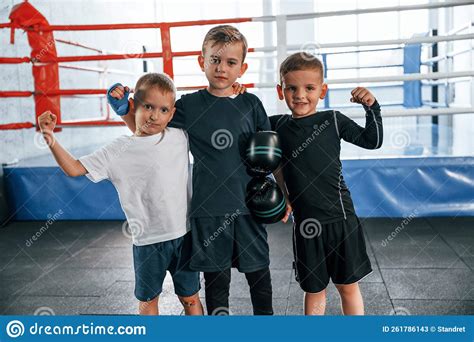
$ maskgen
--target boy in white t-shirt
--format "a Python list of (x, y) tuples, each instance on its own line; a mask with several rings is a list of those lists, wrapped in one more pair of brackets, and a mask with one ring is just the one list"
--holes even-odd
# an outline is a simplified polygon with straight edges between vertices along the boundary
[(189, 230), (187, 222), (188, 196), (187, 188), (189, 159), (187, 136), (182, 129), (166, 128), (175, 111), (176, 89), (171, 79), (164, 74), (150, 73), (141, 77), (135, 86), (134, 106), (136, 110), (136, 131), (134, 135), (120, 137), (111, 143), (89, 155), (76, 159), (64, 149), (54, 137), (53, 132), (56, 125), (56, 116), (48, 111), (42, 114), (38, 119), (39, 126), (58, 164), (67, 175), (75, 177), (85, 175), (94, 183), (108, 178), (117, 190), (121, 205), (132, 231), (135, 275), (135, 295), (139, 302), (139, 313), (145, 315), (158, 314), (158, 299), (167, 270), (171, 273), (175, 289), (187, 315), (202, 315), (202, 307), (198, 294), (200, 288), (199, 273), (190, 271), (184, 266), (181, 254), (183, 238)]

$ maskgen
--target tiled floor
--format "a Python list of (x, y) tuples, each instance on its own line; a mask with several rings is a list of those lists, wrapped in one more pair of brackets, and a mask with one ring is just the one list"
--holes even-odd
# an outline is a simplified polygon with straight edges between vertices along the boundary
[[(89, 222), (85, 221), (57, 222), (45, 230), (41, 230), (42, 222), (15, 222), (0, 230), (0, 314), (31, 314), (52, 313), (58, 315), (97, 314), (137, 314), (137, 304), (133, 294), (134, 282), (131, 241), (122, 233), (122, 222), (112, 221)], [(414, 220), (400, 230), (401, 219), (364, 219), (368, 250), (374, 272), (360, 282), (367, 315), (405, 314), (420, 315), (474, 315), (474, 218), (431, 218)], [(274, 299), (274, 310), (276, 315), (299, 315), (303, 313), (302, 304), (303, 294), (295, 280), (292, 268), (291, 225), (277, 224), (268, 227)], [(246, 279), (243, 275), (233, 269), (231, 292), (231, 315), (252, 314)], [(182, 314), (182, 308), (174, 294), (171, 278), (167, 277), (160, 300), (160, 313), (173, 315)], [(338, 293), (331, 283), (328, 288), (328, 302), (326, 311), (328, 315), (341, 315)], [(395, 237), (384, 246), (381, 242), (393, 233)], [(38, 236), (30, 247), (25, 242), (34, 235)]]

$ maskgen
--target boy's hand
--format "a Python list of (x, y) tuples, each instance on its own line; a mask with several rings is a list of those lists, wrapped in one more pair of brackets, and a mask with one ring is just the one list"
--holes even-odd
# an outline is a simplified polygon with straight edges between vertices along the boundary
[(43, 113), (38, 117), (38, 125), (48, 146), (52, 148), (55, 142), (55, 140), (53, 132), (55, 127), (56, 127), (57, 117), (56, 115), (49, 111), (47, 111)]
[(55, 127), (56, 127), (57, 118), (55, 114), (54, 114), (49, 111), (47, 111), (43, 113), (38, 117), (38, 125), (42, 133), (49, 133), (53, 132)]
[(241, 83), (235, 82), (232, 86), (233, 89), (233, 93), (236, 95), (245, 93), (247, 89), (245, 86), (240, 84)]
[(288, 221), (290, 214), (291, 216), (292, 208), (291, 206), (288, 202), (287, 204), (286, 211), (285, 215), (281, 221), (284, 223), (285, 223)]
[(117, 115), (122, 116), (129, 114), (134, 108), (133, 104), (133, 100), (129, 100), (128, 97), (130, 92), (130, 88), (119, 83), (116, 83), (109, 88), (107, 92), (107, 99), (110, 105), (114, 111)]
[(373, 95), (367, 88), (362, 87), (358, 87), (351, 91), (352, 98), (349, 100), (354, 103), (358, 103), (369, 107), (373, 105), (375, 101), (375, 97)]

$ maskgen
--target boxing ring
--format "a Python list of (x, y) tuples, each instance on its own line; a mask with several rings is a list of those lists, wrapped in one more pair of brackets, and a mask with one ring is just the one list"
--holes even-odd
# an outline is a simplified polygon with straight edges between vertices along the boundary
[[(98, 116), (69, 120), (61, 116), (61, 97), (104, 97), (107, 88), (61, 89), (59, 80), (60, 70), (66, 69), (84, 72), (131, 74), (125, 70), (115, 70), (80, 66), (80, 62), (138, 59), (161, 59), (165, 73), (176, 79), (175, 59), (196, 58), (201, 51), (174, 51), (172, 30), (176, 28), (226, 24), (238, 25), (251, 22), (272, 23), (276, 25), (277, 41), (276, 46), (250, 47), (248, 59), (271, 59), (279, 64), (289, 53), (304, 50), (320, 57), (325, 67), (325, 76), (330, 89), (322, 108), (336, 108), (356, 119), (363, 119), (365, 113), (359, 108), (341, 103), (341, 99), (356, 85), (368, 86), (379, 96), (384, 120), (396, 120), (430, 118), (432, 155), (427, 156), (423, 149), (406, 143), (411, 135), (403, 129), (391, 131), (381, 149), (390, 144), (389, 154), (358, 158), (356, 152), (349, 150), (343, 161), (344, 177), (352, 193), (357, 213), (362, 217), (408, 217), (416, 207), (416, 217), (443, 216), (474, 216), (474, 157), (438, 154), (439, 116), (474, 115), (474, 99), (467, 105), (453, 105), (453, 89), (462, 82), (467, 82), (474, 86), (474, 68), (463, 70), (439, 70), (440, 63), (464, 54), (473, 56), (472, 47), (474, 34), (472, 22), (458, 29), (440, 35), (436, 30), (418, 34), (408, 39), (394, 39), (329, 43), (308, 42), (299, 46), (286, 41), (287, 22), (368, 13), (385, 13), (426, 9), (432, 10), (474, 4), (474, 1), (448, 1), (439, 3), (275, 16), (174, 22), (83, 25), (53, 25), (27, 1), (14, 7), (9, 16), (10, 22), (0, 24), (0, 34), (10, 33), (10, 43), (15, 44), (15, 30), (25, 31), (31, 50), (30, 57), (0, 57), (0, 64), (7, 65), (20, 64), (31, 65), (35, 90), (0, 90), (0, 98), (34, 98), (35, 112), (30, 121), (0, 123), (0, 131), (37, 129), (36, 118), (47, 109), (58, 116), (58, 131), (81, 127), (107, 127), (122, 126), (123, 122), (111, 114), (108, 107)], [(61, 220), (125, 220), (116, 192), (108, 180), (94, 185), (84, 177), (72, 179), (53, 166), (51, 158), (42, 157), (26, 159), (3, 166), (5, 190), (9, 211), (6, 220), (45, 220), (62, 209)], [(142, 51), (126, 54), (111, 54), (82, 43), (54, 38), (54, 33), (61, 31), (106, 31), (152, 29), (159, 30), (162, 50), (153, 52)], [(352, 65), (334, 66), (333, 59), (379, 53), (392, 55), (393, 62), (377, 65)], [(332, 77), (334, 73), (355, 69), (359, 72), (383, 67), (387, 74), (382, 76)], [(68, 56), (58, 56), (56, 44), (64, 44), (91, 51), (96, 54)], [(251, 90), (275, 88), (275, 82), (244, 83)], [(203, 84), (191, 85), (177, 83), (180, 93), (203, 88)], [(454, 42), (470, 42), (470, 48), (456, 49), (452, 47)], [(93, 147), (75, 151), (76, 156), (91, 151)], [(442, 53), (438, 52), (441, 44), (447, 45)], [(274, 110), (283, 112), (280, 103)], [(267, 109), (269, 115), (276, 114)]]

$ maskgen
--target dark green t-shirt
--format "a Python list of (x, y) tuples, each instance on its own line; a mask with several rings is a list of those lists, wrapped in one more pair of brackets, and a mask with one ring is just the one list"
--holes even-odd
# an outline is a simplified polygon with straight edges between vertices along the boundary
[(252, 134), (258, 131), (271, 129), (268, 118), (261, 102), (254, 94), (246, 93), (233, 97), (217, 97), (211, 94), (206, 90), (200, 90), (195, 93), (184, 95), (176, 102), (176, 112), (169, 126), (186, 130), (189, 136), (190, 150), (194, 158), (193, 175), (193, 190), (190, 213), (190, 217), (210, 217), (230, 215), (238, 210), (242, 214), (250, 214), (245, 204), (245, 197), (246, 187), (251, 178), (247, 173), (243, 161), (248, 140)]

